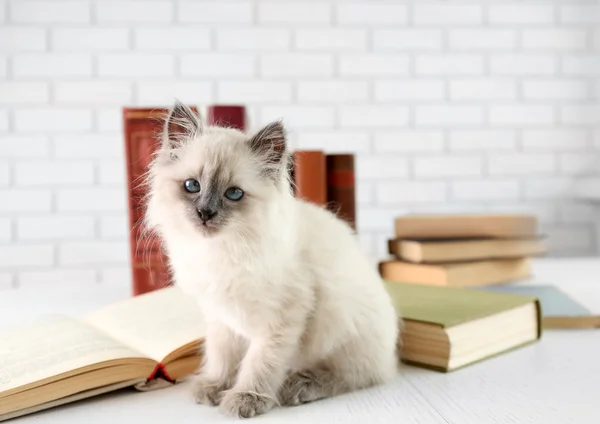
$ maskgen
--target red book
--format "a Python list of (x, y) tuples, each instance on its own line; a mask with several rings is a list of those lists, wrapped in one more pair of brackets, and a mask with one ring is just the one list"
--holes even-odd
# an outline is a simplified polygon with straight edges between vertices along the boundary
[(295, 196), (318, 205), (325, 205), (327, 201), (326, 168), (326, 160), (324, 152), (319, 150), (295, 150), (293, 157), (293, 176), (295, 187)]
[(329, 154), (326, 156), (327, 180), (327, 205), (328, 209), (335, 213), (342, 219), (346, 220), (355, 231), (356, 229), (356, 206), (355, 169), (354, 154)]
[(246, 114), (245, 107), (240, 105), (212, 105), (207, 108), (207, 120), (210, 125), (230, 127), (245, 131), (246, 127)]
[[(152, 155), (160, 145), (159, 134), (162, 130), (164, 120), (169, 112), (167, 108), (123, 108), (124, 140), (126, 167), (126, 180), (128, 204), (130, 256), (132, 272), (132, 286), (133, 295), (138, 295), (170, 285), (171, 280), (167, 266), (167, 261), (160, 240), (155, 236), (147, 234), (143, 225), (144, 209), (143, 200), (146, 193), (142, 185), (144, 176), (152, 159)], [(195, 107), (191, 108), (196, 111)]]

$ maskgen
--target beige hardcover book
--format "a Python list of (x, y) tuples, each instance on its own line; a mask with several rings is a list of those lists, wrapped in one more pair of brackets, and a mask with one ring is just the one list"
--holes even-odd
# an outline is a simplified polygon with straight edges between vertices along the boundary
[(380, 261), (379, 266), (379, 271), (383, 279), (399, 282), (444, 286), (470, 286), (495, 284), (522, 279), (531, 275), (531, 264), (529, 258), (517, 258), (515, 259), (502, 259), (467, 262), (461, 262), (434, 264), (416, 264), (394, 259)]
[(186, 296), (177, 288), (169, 287), (130, 298), (104, 308), (82, 320), (59, 315), (44, 315), (25, 323), (0, 335), (0, 421), (31, 413), (88, 397), (130, 386), (142, 391), (163, 387), (176, 383), (195, 371), (200, 364), (201, 349), (205, 334), (204, 322), (195, 301)]
[(537, 236), (538, 226), (536, 217), (531, 215), (511, 214), (454, 214), (422, 215), (404, 215), (395, 219), (395, 238), (412, 239), (485, 238), (517, 238)]
[(542, 331), (540, 301), (534, 296), (452, 287), (439, 287), (386, 281), (386, 285), (395, 305), (400, 312), (403, 322), (403, 327), (399, 341), (399, 349), (401, 360), (405, 363), (446, 372), (452, 371), (512, 350), (533, 342), (540, 338)]
[(445, 262), (468, 261), (489, 259), (514, 258), (529, 256), (538, 256), (546, 253), (547, 249), (541, 238), (503, 239), (459, 239), (425, 240), (409, 240), (396, 238), (388, 240), (388, 247), (389, 253), (402, 260), (417, 263), (432, 263)]

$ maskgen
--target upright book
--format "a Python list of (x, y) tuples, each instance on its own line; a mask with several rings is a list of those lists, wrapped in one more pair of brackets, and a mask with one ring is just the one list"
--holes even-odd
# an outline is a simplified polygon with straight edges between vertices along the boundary
[(403, 327), (399, 341), (400, 358), (405, 363), (446, 372), (453, 371), (534, 342), (540, 338), (542, 333), (540, 304), (537, 297), (517, 294), (500, 293), (453, 287), (440, 287), (392, 282), (387, 281), (386, 286), (396, 306), (401, 312)]
[(331, 153), (326, 155), (327, 203), (327, 207), (339, 217), (347, 222), (355, 231), (357, 218), (356, 205), (355, 161), (353, 154)]
[(321, 206), (325, 206), (327, 202), (326, 167), (326, 156), (324, 152), (320, 150), (295, 150), (293, 156), (293, 169), (294, 193), (296, 197)]
[(207, 122), (211, 125), (228, 127), (237, 129), (243, 132), (245, 132), (247, 124), (246, 119), (246, 108), (242, 105), (224, 105), (218, 104), (208, 106), (207, 111)]
[(124, 139), (126, 174), (127, 202), (128, 208), (130, 260), (132, 271), (133, 294), (138, 295), (168, 285), (170, 281), (170, 276), (165, 255), (160, 240), (146, 231), (143, 225), (144, 209), (144, 200), (147, 193), (144, 184), (144, 178), (153, 155), (160, 144), (159, 138), (165, 118), (169, 111), (167, 108), (134, 108), (124, 107), (123, 112)]

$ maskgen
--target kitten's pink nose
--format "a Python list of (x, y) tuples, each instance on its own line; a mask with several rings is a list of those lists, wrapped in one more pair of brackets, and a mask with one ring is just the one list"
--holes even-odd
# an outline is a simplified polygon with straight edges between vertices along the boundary
[(204, 223), (208, 221), (214, 217), (217, 213), (217, 211), (212, 209), (207, 209), (203, 208), (198, 210), (198, 214), (200, 218)]

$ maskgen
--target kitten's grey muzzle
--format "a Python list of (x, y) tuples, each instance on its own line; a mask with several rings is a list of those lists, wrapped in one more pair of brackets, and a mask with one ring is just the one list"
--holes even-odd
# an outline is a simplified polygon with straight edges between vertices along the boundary
[(205, 208), (199, 208), (198, 210), (197, 208), (198, 214), (198, 215), (203, 222), (204, 223), (205, 223), (210, 220), (217, 215), (217, 210), (213, 209)]

